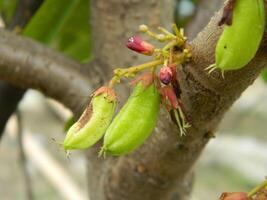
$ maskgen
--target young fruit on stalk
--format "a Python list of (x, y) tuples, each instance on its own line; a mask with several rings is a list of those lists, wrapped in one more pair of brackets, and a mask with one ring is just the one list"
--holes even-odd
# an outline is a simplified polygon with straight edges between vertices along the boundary
[(227, 24), (224, 28), (222, 35), (220, 37), (216, 47), (215, 58), (216, 56), (216, 63), (208, 67), (211, 71), (216, 68), (220, 68), (222, 70), (235, 70), (239, 69), (243, 67), (250, 62), (255, 55), (258, 49), (264, 32), (265, 24), (265, 9), (263, 0), (230, 0), (225, 7), (222, 19), (218, 25)]
[(106, 132), (104, 139), (104, 143), (100, 154), (106, 153), (111, 154), (117, 156), (126, 154), (134, 150), (142, 144), (148, 137), (151, 133), (156, 124), (158, 114), (160, 107), (160, 96), (155, 85), (155, 78), (152, 73), (148, 73), (143, 75), (134, 81), (135, 85), (133, 92), (127, 101), (118, 114), (114, 119), (109, 127)]
[(117, 99), (115, 93), (111, 88), (107, 87), (101, 87), (93, 93), (91, 101), (77, 122), (72, 125), (68, 131), (65, 139), (63, 145), (65, 150), (74, 149), (84, 149), (89, 147), (95, 144), (102, 137), (111, 121), (115, 111), (117, 103)]

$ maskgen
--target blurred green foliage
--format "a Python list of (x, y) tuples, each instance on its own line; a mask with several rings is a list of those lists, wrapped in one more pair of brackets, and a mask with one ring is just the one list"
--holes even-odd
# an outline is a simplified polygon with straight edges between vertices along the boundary
[(261, 76), (265, 83), (267, 84), (267, 65), (263, 70), (261, 74)]
[(6, 20), (4, 21), (9, 22), (12, 18), (12, 16), (16, 6), (18, 0), (0, 0), (0, 10), (1, 16)]
[[(54, 48), (77, 60), (82, 62), (90, 60), (90, 53), (91, 47), (89, 19), (90, 14), (89, 9), (89, 0), (45, 0), (34, 16), (32, 18), (23, 31), (24, 36), (30, 37)], [(4, 17), (5, 21), (8, 23), (12, 17), (14, 10), (16, 6), (17, 0), (0, 0), (0, 11)]]
[(46, 0), (41, 6), (36, 13), (31, 19), (23, 31), (23, 35), (30, 37), (43, 43), (48, 44), (54, 39), (56, 34), (62, 27), (68, 17), (73, 10), (78, 0), (56, 0), (58, 1), (50, 0)]
[(56, 36), (54, 44), (56, 48), (70, 56), (80, 61), (87, 61), (90, 59), (91, 53), (90, 55), (91, 49), (91, 38), (89, 22), (90, 12), (90, 1), (86, 0), (79, 0), (79, 1), (75, 8), (62, 28)]

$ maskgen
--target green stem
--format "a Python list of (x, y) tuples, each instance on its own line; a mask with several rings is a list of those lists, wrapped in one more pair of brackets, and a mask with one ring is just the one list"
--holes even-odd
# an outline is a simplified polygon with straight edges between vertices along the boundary
[(111, 88), (113, 88), (115, 84), (119, 82), (121, 80), (116, 76), (112, 77), (113, 78), (109, 81), (109, 85), (107, 85)]
[(166, 51), (173, 47), (177, 45), (177, 42), (178, 41), (174, 40), (170, 42), (162, 48), (162, 51)]
[(253, 189), (248, 193), (248, 197), (250, 197), (254, 196), (257, 192), (266, 187), (267, 187), (267, 179), (259, 185)]
[(130, 67), (128, 68), (118, 68), (114, 70), (114, 75), (112, 79), (111, 79), (109, 83), (109, 87), (113, 88), (115, 84), (120, 82), (120, 80), (123, 76), (125, 77), (129, 77), (134, 75), (139, 72), (149, 68), (154, 68), (159, 65), (162, 64), (163, 64), (164, 61), (162, 60), (155, 60), (153, 61), (139, 65)]
[(158, 27), (159, 30), (166, 35), (170, 36), (170, 37), (174, 39), (177, 37), (175, 35), (169, 32), (169, 31), (162, 27)]
[(155, 60), (153, 61), (139, 65), (124, 69), (125, 68), (119, 68), (114, 70), (114, 74), (120, 77), (125, 76), (129, 76), (130, 74), (134, 74), (141, 71), (146, 69), (149, 68), (154, 67), (158, 65), (163, 64), (164, 61), (162, 60)]

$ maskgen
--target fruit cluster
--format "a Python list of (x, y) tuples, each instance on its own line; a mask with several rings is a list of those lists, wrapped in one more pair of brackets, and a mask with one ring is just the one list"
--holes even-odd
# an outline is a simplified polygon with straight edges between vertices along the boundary
[[(140, 36), (134, 36), (128, 39), (126, 46), (130, 49), (140, 54), (153, 57), (152, 61), (139, 65), (126, 68), (118, 68), (114, 70), (114, 75), (109, 84), (98, 89), (91, 95), (91, 101), (78, 121), (72, 125), (68, 132), (63, 144), (65, 150), (89, 148), (104, 136), (104, 141), (99, 155), (104, 155), (109, 154), (117, 156), (126, 154), (132, 151), (141, 145), (148, 138), (156, 124), (161, 103), (167, 109), (171, 116), (171, 119), (178, 125), (181, 135), (185, 135), (187, 129), (190, 125), (184, 111), (181, 101), (181, 92), (177, 76), (177, 67), (190, 60), (191, 56), (186, 43), (186, 39), (183, 34), (183, 30), (173, 25), (173, 30), (174, 34), (159, 26), (160, 34), (150, 31), (146, 25), (139, 26), (140, 32), (145, 33), (159, 42), (167, 43), (161, 48), (157, 48), (152, 44), (142, 40)], [(145, 70), (147, 71), (133, 80), (131, 84), (134, 88), (132, 93), (125, 104), (113, 119), (118, 101), (117, 95), (114, 90), (115, 85), (120, 83), (122, 78), (131, 78)]]

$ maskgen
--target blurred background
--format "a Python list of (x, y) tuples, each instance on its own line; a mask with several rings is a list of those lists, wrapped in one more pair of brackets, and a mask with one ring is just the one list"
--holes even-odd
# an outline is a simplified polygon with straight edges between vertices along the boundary
[[(51, 200), (66, 199), (87, 200), (86, 160), (82, 151), (75, 151), (68, 158), (59, 143), (64, 139), (64, 126), (71, 116), (70, 111), (54, 101), (45, 97), (37, 91), (29, 90), (21, 101), (17, 112), (9, 120), (0, 143), (0, 199), (7, 200), (24, 200), (32, 198), (38, 200), (47, 199)], [(267, 97), (267, 87), (263, 78), (259, 78), (240, 98), (225, 116), (216, 134), (216, 138), (212, 139), (203, 153), (196, 166), (195, 184), (191, 200), (197, 200), (217, 199), (223, 191), (248, 191), (261, 182), (267, 174)], [(87, 0), (81, 0), (66, 9), (69, 17), (63, 16), (61, 23), (57, 24), (58, 31), (54, 35), (52, 41), (48, 38), (42, 42), (82, 62), (90, 61), (90, 29), (88, 25), (89, 5)], [(174, 11), (175, 21), (181, 27), (186, 26), (197, 11), (197, 0), (176, 0), (176, 5)], [(4, 27), (4, 22), (11, 19), (16, 6), (17, 0), (0, 0), (0, 25)]]

